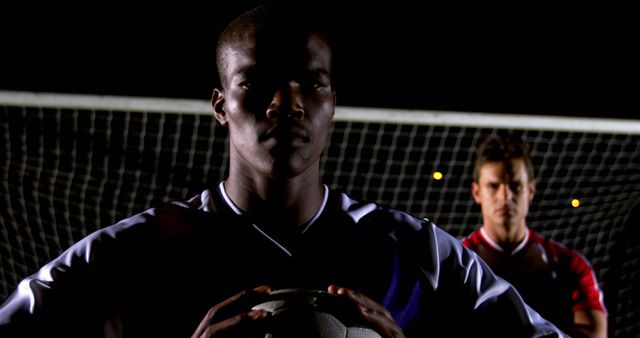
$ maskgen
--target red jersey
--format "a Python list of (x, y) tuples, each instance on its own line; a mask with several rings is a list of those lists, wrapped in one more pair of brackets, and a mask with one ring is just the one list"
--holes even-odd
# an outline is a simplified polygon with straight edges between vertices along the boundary
[(603, 300), (603, 294), (598, 284), (592, 267), (583, 255), (537, 233), (530, 229), (526, 231), (525, 239), (511, 252), (507, 252), (498, 244), (490, 239), (482, 227), (462, 240), (463, 244), (474, 251), (491, 267), (494, 272), (514, 285), (527, 303), (544, 317), (560, 327), (571, 324), (573, 320), (573, 312), (581, 310), (599, 310), (607, 313)]

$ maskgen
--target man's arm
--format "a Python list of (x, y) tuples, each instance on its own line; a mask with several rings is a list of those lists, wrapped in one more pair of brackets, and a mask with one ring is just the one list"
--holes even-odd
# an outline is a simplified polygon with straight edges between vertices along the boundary
[(574, 326), (562, 328), (573, 337), (606, 338), (608, 334), (608, 321), (606, 309), (603, 300), (603, 296), (596, 279), (594, 271), (591, 265), (583, 255), (577, 252), (572, 252), (571, 270), (578, 276), (578, 281), (574, 295), (574, 301), (577, 302), (573, 309), (574, 314), (573, 318)]
[(574, 326), (561, 328), (572, 337), (597, 338), (607, 338), (608, 334), (607, 315), (603, 312), (599, 310), (574, 311)]

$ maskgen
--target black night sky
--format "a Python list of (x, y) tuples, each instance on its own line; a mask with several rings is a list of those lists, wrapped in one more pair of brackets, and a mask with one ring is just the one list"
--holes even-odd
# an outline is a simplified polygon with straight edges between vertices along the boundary
[[(640, 84), (637, 45), (638, 20), (631, 17), (632, 12), (623, 8), (572, 7), (516, 8), (429, 7), (425, 4), (394, 2), (395, 7), (385, 4), (348, 8), (332, 3), (335, 15), (330, 18), (339, 34), (339, 54), (336, 84), (339, 105), (525, 114), (589, 116), (638, 119)], [(208, 99), (216, 78), (213, 56), (216, 37), (228, 19), (257, 1), (235, 1), (232, 6), (216, 2), (199, 5), (157, 5), (141, 8), (112, 5), (103, 8), (37, 7), (5, 8), (0, 28), (0, 90), (18, 90), (136, 96)]]

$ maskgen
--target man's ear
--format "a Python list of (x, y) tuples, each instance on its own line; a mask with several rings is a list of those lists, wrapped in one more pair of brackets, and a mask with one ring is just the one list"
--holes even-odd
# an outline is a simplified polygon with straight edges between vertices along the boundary
[(474, 181), (471, 184), (472, 195), (475, 202), (479, 205), (481, 204), (480, 191), (480, 187), (478, 183)]
[(536, 182), (537, 181), (533, 180), (528, 183), (528, 191), (529, 195), (528, 198), (529, 202), (532, 202), (535, 194), (536, 188)]
[(228, 122), (226, 113), (224, 109), (224, 105), (225, 101), (223, 92), (217, 88), (214, 88), (211, 99), (211, 103), (213, 108), (213, 113), (215, 118), (222, 126), (226, 126)]

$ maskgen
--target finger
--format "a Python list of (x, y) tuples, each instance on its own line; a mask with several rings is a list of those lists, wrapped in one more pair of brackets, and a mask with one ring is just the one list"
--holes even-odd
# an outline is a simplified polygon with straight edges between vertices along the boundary
[(367, 309), (363, 309), (361, 313), (364, 320), (377, 332), (383, 337), (396, 338), (405, 337), (402, 331), (392, 318), (388, 317), (384, 312), (375, 310)]
[(356, 292), (350, 289), (336, 285), (330, 285), (327, 292), (338, 295), (343, 295), (352, 300), (358, 307), (363, 313), (373, 314), (374, 313), (378, 314), (393, 320), (393, 318), (391, 314), (388, 310), (378, 303), (372, 300), (368, 297), (361, 293)]
[(239, 314), (219, 322), (217, 322), (207, 326), (197, 338), (207, 338), (215, 336), (218, 337), (244, 337), (251, 336), (262, 327), (258, 324), (268, 316), (268, 313), (263, 310), (253, 310), (248, 312)]
[(330, 285), (327, 292), (348, 298), (356, 305), (359, 316), (373, 328), (373, 329), (384, 337), (389, 337), (393, 338), (404, 337), (404, 334), (393, 318), (390, 312), (381, 305), (363, 294), (359, 293), (347, 288), (341, 287), (337, 285)]
[[(194, 337), (199, 337), (215, 322), (221, 322), (231, 317), (235, 317), (239, 313), (247, 313), (249, 309), (243, 309), (239, 306), (232, 306), (237, 303), (246, 303), (242, 301), (251, 298), (256, 297), (261, 294), (263, 295), (271, 293), (271, 287), (264, 285), (248, 290), (244, 290), (234, 295), (211, 307), (203, 319), (198, 326), (193, 336)], [(235, 309), (229, 309), (231, 308), (237, 308)]]
[(234, 312), (244, 312), (248, 310), (247, 308), (242, 308), (242, 306), (247, 306), (254, 303), (254, 299), (258, 298), (262, 295), (268, 295), (271, 291), (271, 287), (264, 285), (252, 289), (244, 290), (213, 306), (208, 312), (207, 317), (208, 322), (213, 321), (217, 317), (221, 319), (227, 319), (223, 317), (232, 316), (238, 314)]

